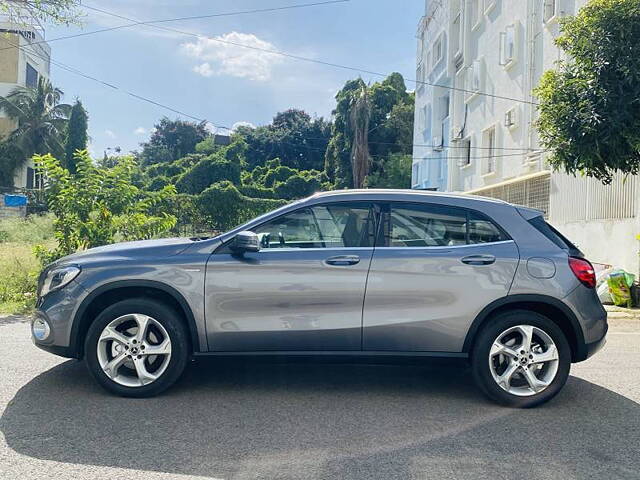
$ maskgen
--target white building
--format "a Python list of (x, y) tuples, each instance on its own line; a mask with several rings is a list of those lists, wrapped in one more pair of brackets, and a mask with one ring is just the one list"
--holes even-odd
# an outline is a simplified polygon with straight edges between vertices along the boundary
[[(425, 143), (421, 132), (433, 132), (441, 118), (432, 112), (439, 92), (449, 91), (449, 135), (441, 143), (442, 152), (448, 152), (446, 189), (493, 197), (544, 210), (551, 223), (579, 245), (593, 262), (620, 266), (638, 274), (638, 242), (634, 236), (640, 232), (640, 203), (636, 201), (637, 179), (616, 178), (611, 186), (602, 186), (597, 180), (577, 178), (550, 171), (534, 125), (537, 99), (531, 94), (543, 72), (552, 68), (562, 54), (553, 42), (559, 33), (559, 18), (576, 13), (587, 0), (425, 0), (425, 15), (418, 32), (418, 80), (439, 85), (416, 89), (415, 144)], [(421, 189), (434, 182), (418, 166), (434, 152), (424, 152), (427, 147), (415, 145), (412, 187)], [(440, 49), (446, 60), (446, 71), (433, 78), (422, 78), (421, 66)]]
[[(40, 25), (35, 22), (27, 24), (14, 22), (0, 16), (0, 96), (5, 96), (17, 86), (36, 86), (40, 77), (49, 77), (50, 67), (50, 47), (44, 40), (44, 31)], [(14, 183), (15, 188), (34, 188), (35, 175), (34, 174), (33, 164), (30, 160), (15, 174)], [(4, 112), (0, 112), (0, 139), (11, 133), (16, 127), (12, 121), (5, 116)]]

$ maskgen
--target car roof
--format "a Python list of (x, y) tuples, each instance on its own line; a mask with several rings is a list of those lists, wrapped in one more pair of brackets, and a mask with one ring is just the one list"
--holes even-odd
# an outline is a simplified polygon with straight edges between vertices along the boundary
[(425, 201), (432, 199), (444, 200), (449, 199), (474, 203), (479, 202), (503, 205), (511, 205), (503, 200), (462, 193), (450, 193), (409, 189), (346, 189), (344, 190), (338, 190), (317, 192), (308, 199), (334, 197), (347, 198), (351, 197), (355, 200), (393, 200), (395, 199)]

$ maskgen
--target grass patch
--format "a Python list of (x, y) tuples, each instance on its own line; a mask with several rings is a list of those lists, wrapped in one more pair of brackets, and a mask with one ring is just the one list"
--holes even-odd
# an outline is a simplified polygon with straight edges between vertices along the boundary
[(37, 280), (41, 267), (33, 252), (34, 246), (39, 243), (48, 246), (56, 246), (53, 237), (53, 215), (38, 216), (34, 215), (26, 218), (13, 218), (0, 221), (0, 313), (29, 313), (35, 307)]

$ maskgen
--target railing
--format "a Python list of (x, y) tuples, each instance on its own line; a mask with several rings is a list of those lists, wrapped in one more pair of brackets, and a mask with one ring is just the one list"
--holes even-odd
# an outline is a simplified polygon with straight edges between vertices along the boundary
[(564, 222), (601, 219), (617, 219), (632, 218), (636, 216), (637, 208), (637, 198), (639, 191), (638, 176), (627, 176), (620, 174), (615, 174), (611, 184), (605, 185), (595, 178), (583, 177), (576, 177), (564, 174), (554, 173), (551, 180), (550, 217), (555, 221), (560, 221)]

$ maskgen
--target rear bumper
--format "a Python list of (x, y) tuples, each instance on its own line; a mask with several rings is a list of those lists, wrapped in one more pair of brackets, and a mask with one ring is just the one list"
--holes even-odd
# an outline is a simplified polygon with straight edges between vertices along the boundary
[(601, 339), (591, 343), (585, 344), (585, 355), (583, 360), (589, 358), (600, 350), (606, 343), (606, 333), (608, 330), (608, 324), (605, 327), (605, 332)]

